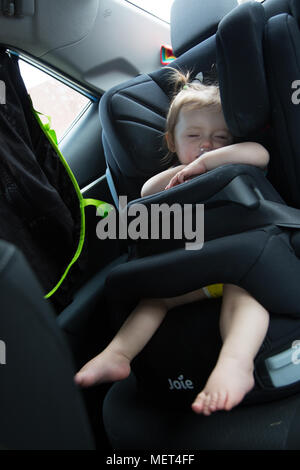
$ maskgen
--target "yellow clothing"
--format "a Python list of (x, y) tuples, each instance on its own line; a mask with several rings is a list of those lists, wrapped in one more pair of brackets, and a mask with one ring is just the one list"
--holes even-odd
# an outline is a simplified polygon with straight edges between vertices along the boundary
[(215, 284), (204, 287), (203, 290), (204, 292), (208, 298), (215, 298), (222, 297), (223, 293), (223, 284)]

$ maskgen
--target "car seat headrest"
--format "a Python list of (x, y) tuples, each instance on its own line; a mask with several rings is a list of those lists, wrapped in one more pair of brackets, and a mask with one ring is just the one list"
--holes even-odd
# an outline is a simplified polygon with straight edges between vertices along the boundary
[(209, 37), (216, 33), (219, 21), (230, 11), (237, 6), (237, 0), (224, 0), (221, 2), (218, 0), (174, 0), (171, 11), (171, 39), (173, 51), (177, 57)]
[(299, 0), (290, 0), (290, 6), (291, 12), (294, 17), (298, 22), (299, 25), (300, 17), (300, 7)]
[(219, 25), (216, 37), (217, 49), (217, 65), (224, 116), (228, 126), (232, 133), (238, 137), (248, 136), (263, 128), (268, 122), (270, 108), (263, 56), (263, 36), (266, 19), (264, 9), (259, 2), (246, 2), (235, 9), (223, 18)]
[(262, 4), (265, 10), (266, 16), (267, 18), (271, 18), (271, 17), (281, 13), (287, 13), (291, 14), (292, 13), (290, 4), (292, 0), (265, 0)]

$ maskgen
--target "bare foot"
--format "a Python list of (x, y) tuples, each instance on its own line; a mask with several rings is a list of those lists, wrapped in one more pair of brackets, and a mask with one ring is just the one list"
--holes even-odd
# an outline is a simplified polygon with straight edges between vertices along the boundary
[(128, 377), (130, 373), (130, 362), (128, 358), (121, 353), (111, 350), (107, 348), (102, 352), (86, 364), (83, 367), (75, 376), (74, 380), (79, 385), (83, 387), (89, 387), (89, 386), (106, 382), (112, 382), (124, 379)]
[(201, 413), (208, 416), (214, 411), (223, 410), (229, 410), (240, 403), (244, 397), (254, 386), (253, 367), (253, 362), (240, 358), (227, 357), (220, 358), (216, 366), (212, 372), (202, 392), (198, 394), (192, 406), (193, 411), (199, 414)]

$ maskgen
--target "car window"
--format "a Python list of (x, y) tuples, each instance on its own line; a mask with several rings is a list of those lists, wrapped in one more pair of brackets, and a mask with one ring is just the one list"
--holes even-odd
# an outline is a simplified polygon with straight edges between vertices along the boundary
[[(28, 92), (30, 94), (33, 104), (35, 110), (51, 117), (51, 124), (56, 133), (59, 142), (63, 136), (83, 110), (90, 102), (90, 99), (68, 86), (44, 72), (20, 59), (19, 62), (21, 74)], [(44, 123), (46, 119), (42, 119)]]

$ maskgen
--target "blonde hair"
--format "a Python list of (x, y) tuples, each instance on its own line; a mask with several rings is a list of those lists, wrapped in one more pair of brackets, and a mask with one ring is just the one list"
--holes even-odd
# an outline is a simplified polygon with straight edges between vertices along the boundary
[[(197, 80), (190, 81), (191, 75), (189, 71), (185, 74), (175, 69), (171, 69), (170, 77), (174, 85), (174, 96), (171, 102), (166, 121), (166, 133), (174, 142), (175, 127), (178, 121), (179, 114), (182, 108), (193, 109), (212, 108), (218, 112), (222, 112), (222, 108), (219, 87), (215, 84), (206, 85)], [(173, 163), (176, 159), (176, 155), (169, 150), (167, 155), (163, 159), (163, 163)]]

